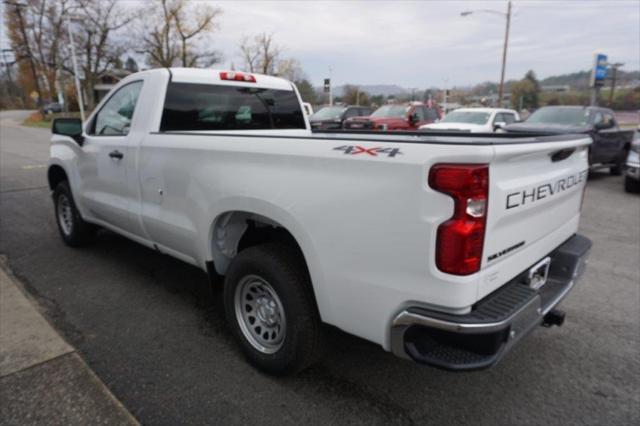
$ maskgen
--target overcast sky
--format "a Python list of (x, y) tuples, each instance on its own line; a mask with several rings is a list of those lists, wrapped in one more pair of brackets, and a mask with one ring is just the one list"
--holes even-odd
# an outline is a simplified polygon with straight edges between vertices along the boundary
[[(224, 67), (232, 62), (239, 67), (238, 44), (243, 35), (249, 35), (264, 31), (273, 33), (277, 43), (285, 48), (284, 56), (297, 58), (314, 84), (319, 85), (332, 66), (334, 84), (398, 84), (405, 87), (442, 86), (447, 78), (449, 85), (468, 85), (499, 78), (505, 23), (504, 17), (486, 13), (478, 13), (462, 18), (459, 13), (467, 10), (490, 9), (506, 11), (507, 1), (274, 1), (236, 1), (210, 2), (223, 10), (219, 29), (213, 38), (214, 46), (224, 54)], [(528, 69), (533, 69), (541, 77), (587, 69), (591, 66), (594, 51), (598, 50), (608, 54), (611, 61), (624, 62), (626, 70), (640, 70), (640, 0), (517, 1), (513, 1), (513, 11), (507, 67), (507, 78), (521, 78)]]

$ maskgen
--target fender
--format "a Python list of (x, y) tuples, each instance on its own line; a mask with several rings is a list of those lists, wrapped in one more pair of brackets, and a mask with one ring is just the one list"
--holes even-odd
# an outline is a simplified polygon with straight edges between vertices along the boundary
[(82, 149), (70, 137), (58, 135), (53, 135), (51, 139), (50, 153), (50, 157), (48, 165), (48, 169), (55, 165), (61, 167), (65, 172), (68, 178), (71, 190), (74, 195), (74, 201), (83, 218), (87, 218), (88, 214), (83, 204), (81, 195), (82, 187), (81, 180), (79, 175), (78, 162), (78, 158), (83, 155)]

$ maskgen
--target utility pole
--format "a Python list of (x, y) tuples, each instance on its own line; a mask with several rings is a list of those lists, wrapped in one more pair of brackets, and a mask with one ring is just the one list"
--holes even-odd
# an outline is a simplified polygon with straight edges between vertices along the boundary
[(39, 82), (38, 76), (36, 70), (33, 56), (30, 47), (25, 28), (21, 8), (27, 7), (25, 6), (27, 5), (19, 3), (7, 1), (5, 0), (5, 4), (14, 6), (17, 14), (18, 18), (19, 27), (23, 41), (26, 53), (29, 59), (31, 71), (35, 86), (36, 92), (38, 95), (38, 99), (37, 106), (39, 107), (42, 103), (42, 95)]
[(82, 92), (78, 72), (78, 67), (75, 52), (75, 46), (72, 32), (69, 18), (67, 18), (67, 23), (69, 38), (70, 45), (72, 57), (72, 61), (74, 69), (74, 77), (77, 94), (78, 102), (80, 111), (81, 119), (84, 123), (85, 118)]

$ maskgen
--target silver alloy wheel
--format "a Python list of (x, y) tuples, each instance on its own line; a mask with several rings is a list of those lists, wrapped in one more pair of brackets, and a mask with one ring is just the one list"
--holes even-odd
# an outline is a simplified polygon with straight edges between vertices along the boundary
[(274, 289), (266, 280), (256, 275), (247, 275), (240, 280), (236, 288), (234, 298), (234, 307), (236, 318), (244, 336), (255, 349), (266, 354), (272, 354), (276, 352), (282, 347), (286, 333), (286, 317), (281, 301)]
[(63, 232), (67, 236), (71, 235), (73, 228), (73, 213), (70, 201), (65, 194), (61, 194), (58, 196), (57, 211), (58, 221)]

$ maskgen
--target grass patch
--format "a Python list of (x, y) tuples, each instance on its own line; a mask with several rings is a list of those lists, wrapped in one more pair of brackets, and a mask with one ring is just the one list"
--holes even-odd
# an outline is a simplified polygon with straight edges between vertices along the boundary
[(56, 113), (44, 115), (39, 112), (34, 112), (21, 123), (25, 126), (43, 128), (51, 128), (53, 119), (63, 117), (80, 117), (79, 112), (61, 113)]

